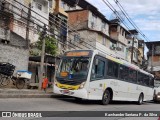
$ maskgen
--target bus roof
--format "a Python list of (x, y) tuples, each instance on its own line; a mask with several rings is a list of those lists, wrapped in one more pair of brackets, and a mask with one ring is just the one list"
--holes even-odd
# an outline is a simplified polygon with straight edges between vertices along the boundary
[(145, 74), (150, 75), (153, 77), (153, 75), (141, 69), (137, 66), (131, 63), (130, 63), (127, 61), (114, 57), (108, 54), (105, 54), (97, 50), (90, 50), (84, 49), (86, 50), (71, 50), (66, 52), (66, 53), (69, 52), (74, 52), (72, 51), (76, 52), (87, 51), (94, 52), (92, 53), (100, 55), (110, 60), (123, 65), (131, 68), (139, 71)]

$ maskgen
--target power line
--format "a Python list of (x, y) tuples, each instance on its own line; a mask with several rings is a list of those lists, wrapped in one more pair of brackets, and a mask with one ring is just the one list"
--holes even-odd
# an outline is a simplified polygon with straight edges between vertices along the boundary
[[(26, 8), (29, 9), (36, 14), (45, 19), (49, 22), (50, 22), (56, 25), (57, 26), (59, 25), (57, 25), (52, 21), (49, 20), (38, 13), (27, 7), (21, 3), (15, 0), (14, 1), (20, 4)], [(32, 16), (31, 17), (33, 18), (40, 22), (42, 22), (40, 20)], [(83, 46), (89, 49), (93, 49), (86, 46), (82, 45)], [(82, 42), (84, 42), (92, 47), (94, 46), (92, 46), (86, 42), (84, 41)], [(15, 6), (12, 4), (12, 6), (16, 7), (18, 10), (19, 8)], [(56, 18), (60, 19), (57, 17), (56, 17)], [(48, 25), (47, 25), (48, 27), (50, 26)], [(61, 29), (65, 30), (62, 28), (61, 28)], [(25, 13), (27, 14), (26, 11)], [(44, 24), (43, 21), (42, 23)], [(64, 25), (63, 27), (65, 27)], [(21, 10), (21, 9), (20, 8), (20, 10)], [(61, 23), (61, 25), (62, 25), (62, 24)]]
[[(11, 10), (7, 8), (4, 9), (7, 9), (13, 13), (25, 19), (25, 20), (29, 20), (28, 19), (20, 15), (12, 10)], [(31, 23), (35, 24), (40, 27), (43, 28), (43, 27), (36, 23), (31, 20), (28, 21), (33, 22)], [(81, 49), (82, 49), (82, 48), (68, 41), (67, 42), (69, 43)], [(17, 7), (12, 4), (12, 6), (17, 8)], [(41, 21), (36, 18), (36, 21), (37, 19), (40, 23)], [(49, 30), (47, 29), (48, 32), (51, 32)], [(44, 24), (46, 23), (41, 22)], [(48, 27), (50, 26), (48, 25), (47, 25)], [(33, 16), (32, 15), (32, 17), (33, 17)], [(35, 17), (34, 16), (34, 18), (35, 18)], [(50, 33), (50, 34), (51, 34), (52, 33)], [(57, 34), (57, 36), (58, 36), (58, 35)], [(86, 46), (85, 45), (85, 47), (86, 47)], [(90, 49), (90, 48), (89, 47), (89, 49)]]
[[(99, 49), (98, 49), (95, 46), (93, 46), (84, 41), (82, 41), (84, 42), (90, 46), (102, 52), (102, 53), (108, 54)], [(39, 16), (51, 22), (52, 22), (31, 9), (31, 11), (33, 11), (34, 13), (38, 14)], [(22, 6), (26, 7), (27, 9), (30, 9), (30, 8), (27, 7), (21, 3), (15, 0), (14, 1), (22, 5)], [(93, 49), (86, 46), (85, 46), (81, 44), (82, 46), (86, 47), (86, 48)], [(32, 16), (34, 18), (40, 22), (41, 22), (40, 20)], [(14, 6), (14, 5), (12, 4)], [(77, 42), (77, 43), (79, 43)], [(83, 49), (81, 48), (81, 49)], [(53, 22), (53, 21), (52, 21)], [(55, 23), (54, 24), (55, 24)], [(48, 26), (48, 25), (47, 25)], [(71, 43), (71, 42), (70, 42)], [(73, 43), (72, 43), (73, 44)], [(75, 44), (74, 44), (75, 45)], [(80, 48), (80, 47), (79, 48)], [(108, 55), (109, 55), (109, 54)]]
[[(39, 16), (48, 21), (52, 23), (57, 26), (59, 25), (55, 24), (55, 22), (51, 21), (48, 19), (44, 17), (38, 13), (34, 11), (30, 8), (24, 5), (16, 0), (13, 0), (16, 2), (26, 8), (30, 10)], [(60, 20), (61, 20), (61, 22), (65, 24), (66, 25), (60, 24), (67, 29), (71, 27), (69, 26), (63, 21), (59, 18), (56, 16), (52, 14), (52, 15)], [(88, 45), (92, 47), (95, 47), (93, 46), (92, 46), (86, 42), (84, 41), (82, 42), (84, 42)], [(52, 20), (55, 20), (53, 17), (49, 16)], [(69, 29), (69, 30), (73, 32), (73, 30)], [(64, 28), (60, 28), (63, 29), (64, 31)], [(78, 30), (73, 29), (76, 31)], [(89, 49), (91, 49), (90, 47)], [(13, 4), (12, 3), (12, 5), (13, 5)], [(26, 14), (27, 14), (27, 13), (26, 12)], [(38, 21), (39, 21), (39, 20), (38, 19)], [(77, 33), (78, 35), (78, 32)]]
[[(123, 26), (124, 24), (126, 28), (129, 29), (131, 28), (122, 20), (122, 19), (120, 15), (116, 9), (114, 8), (110, 2), (106, 0), (107, 1), (104, 0), (103, 1), (113, 12), (121, 21), (123, 24)], [(128, 32), (130, 33), (129, 30)]]
[[(10, 10), (10, 9), (5, 7), (5, 9), (9, 10), (11, 12), (27, 20), (27, 21), (28, 19), (18, 14), (18, 13), (15, 12), (13, 10)], [(73, 46), (69, 45), (70, 46), (75, 49), (74, 47), (77, 47), (77, 48), (83, 49), (82, 48), (68, 41), (66, 42), (72, 44)], [(30, 20), (29, 21), (32, 22), (33, 24), (36, 24), (38, 26), (42, 28), (44, 28), (38, 24)], [(98, 49), (99, 51), (101, 51), (101, 52), (106, 54), (106, 53)], [(52, 33), (49, 33), (50, 36), (52, 34), (53, 35)], [(51, 32), (47, 29), (48, 32)], [(14, 5), (11, 6), (16, 7)], [(83, 44), (82, 46), (84, 46)], [(75, 46), (73, 47), (73, 46)], [(55, 34), (54, 34), (55, 35)], [(57, 35), (56, 35), (57, 36)], [(86, 47), (86, 46), (85, 47)], [(90, 49), (90, 48), (89, 48)]]
[[(117, 5), (127, 19), (137, 31), (148, 41), (150, 40), (143, 34), (143, 33), (139, 28), (133, 21), (126, 11), (123, 7), (118, 0), (114, 0)], [(137, 30), (137, 29), (138, 29), (139, 30)]]
[[(73, 49), (75, 49), (75, 47), (72, 47), (75, 46), (81, 49), (83, 49), (78, 46), (77, 46), (76, 45), (71, 43), (71, 42), (67, 41), (68, 43), (72, 44), (73, 46), (70, 45), (68, 45), (71, 46)], [(4, 8), (17, 15), (20, 16), (19, 14), (7, 8)], [(44, 28), (42, 26), (40, 26), (34, 22), (30, 20), (28, 20), (34, 24), (38, 25), (39, 27)], [(57, 36), (56, 34), (49, 33), (48, 35), (54, 35), (54, 36)], [(22, 16), (21, 17), (27, 20), (28, 19)], [(47, 29), (47, 32), (49, 32), (49, 30)], [(57, 41), (61, 41), (57, 39)], [(12, 17), (11, 17), (12, 18)], [(59, 37), (59, 36), (58, 36)]]

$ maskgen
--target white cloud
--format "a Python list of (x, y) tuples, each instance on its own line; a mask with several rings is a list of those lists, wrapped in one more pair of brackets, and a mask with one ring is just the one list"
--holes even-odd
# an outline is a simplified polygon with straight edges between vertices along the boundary
[(159, 20), (155, 20), (143, 19), (137, 19), (136, 21), (135, 19), (135, 24), (136, 22), (137, 26), (140, 26), (138, 27), (142, 29), (141, 30), (151, 31), (151, 30), (155, 31), (153, 30), (157, 31), (160, 31), (160, 21)]
[[(147, 37), (155, 40), (160, 38), (160, 35), (156, 32), (155, 34), (154, 31), (160, 31), (160, 6), (160, 0), (118, 0), (129, 15), (136, 24), (142, 31)], [(93, 3), (93, 5), (99, 9), (106, 17), (107, 18), (109, 19), (112, 13), (112, 12), (108, 7), (103, 1), (104, 0), (87, 0), (88, 2)], [(120, 11), (118, 7), (115, 3), (114, 0), (106, 0), (104, 1), (108, 1), (113, 5), (116, 10)], [(151, 31), (153, 32), (148, 32)], [(151, 33), (153, 34), (150, 34)]]

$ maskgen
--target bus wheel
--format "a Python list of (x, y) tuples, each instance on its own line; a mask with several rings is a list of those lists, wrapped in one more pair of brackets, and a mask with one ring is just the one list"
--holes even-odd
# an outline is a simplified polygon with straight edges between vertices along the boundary
[(103, 94), (102, 100), (102, 104), (105, 105), (109, 104), (111, 97), (110, 91), (109, 90), (105, 90), (105, 92)]
[(138, 104), (141, 105), (143, 102), (143, 94), (141, 93), (138, 100)]

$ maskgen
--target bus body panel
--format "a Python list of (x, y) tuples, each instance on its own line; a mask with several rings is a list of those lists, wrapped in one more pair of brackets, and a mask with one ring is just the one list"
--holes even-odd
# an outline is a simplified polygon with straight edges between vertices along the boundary
[(129, 96), (128, 94), (129, 99), (133, 100), (132, 99), (135, 101), (138, 101), (139, 96), (141, 92), (144, 92), (142, 91), (138, 91), (137, 87), (138, 89), (138, 85), (133, 83), (128, 83), (128, 88)]
[(135, 84), (126, 82), (124, 81), (117, 80), (111, 79), (102, 79), (104, 80), (99, 80), (90, 82), (90, 86), (88, 90), (89, 91), (88, 98), (89, 99), (97, 100), (101, 100), (102, 98), (103, 92), (104, 94), (105, 89), (110, 88), (113, 90), (113, 99), (111, 100), (128, 101), (138, 101), (139, 96), (142, 92), (144, 95), (144, 101), (152, 100), (153, 99), (153, 95), (154, 91), (153, 88), (149, 88), (145, 86)]
[[(97, 51), (93, 51), (93, 54), (91, 58), (90, 65), (88, 72), (88, 73), (84, 88), (82, 89), (73, 90), (69, 90), (69, 92), (73, 94), (69, 94), (65, 93), (62, 92), (66, 89), (58, 88), (54, 83), (53, 92), (57, 94), (61, 94), (75, 97), (92, 100), (102, 100), (102, 97), (104, 92), (107, 88), (111, 88), (113, 92), (113, 99), (111, 100), (126, 101), (138, 101), (139, 97), (139, 96), (142, 92), (144, 95), (144, 101), (151, 100), (153, 99), (153, 95), (154, 91), (153, 88), (146, 86), (140, 85), (137, 83), (133, 83), (126, 81), (118, 79), (118, 77), (114, 79), (106, 79), (107, 77), (101, 79), (95, 80), (91, 80), (92, 72), (92, 67), (94, 63), (95, 62), (93, 62), (96, 55), (98, 55), (98, 53)], [(146, 72), (141, 70), (133, 65), (130, 65), (130, 67), (134, 67), (138, 72), (141, 72), (148, 75), (150, 74)], [(116, 63), (121, 64), (121, 62), (118, 62)], [(122, 61), (123, 64), (125, 62), (123, 61)], [(128, 64), (127, 62), (126, 64)], [(107, 69), (106, 67), (105, 69)], [(121, 74), (120, 72), (119, 74)]]
[(54, 84), (53, 90), (55, 94), (60, 94), (68, 96), (73, 96), (79, 98), (88, 99), (87, 92), (87, 90), (86, 89), (72, 90), (67, 90), (70, 92), (66, 93), (62, 92), (66, 90), (67, 89), (63, 89), (59, 88), (55, 85)]

